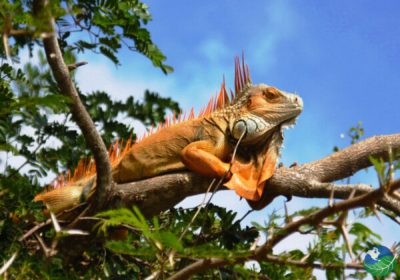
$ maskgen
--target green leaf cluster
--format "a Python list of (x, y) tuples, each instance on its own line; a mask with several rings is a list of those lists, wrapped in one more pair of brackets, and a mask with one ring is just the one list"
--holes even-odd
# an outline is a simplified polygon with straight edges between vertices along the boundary
[[(41, 191), (42, 178), (74, 168), (79, 160), (91, 155), (80, 132), (74, 124), (68, 109), (69, 100), (61, 95), (50, 73), (43, 54), (39, 53), (39, 64), (28, 63), (20, 68), (4, 62), (0, 67), (0, 147), (2, 172), (0, 174), (0, 259), (5, 260), (18, 250), (19, 254), (9, 271), (9, 275), (23, 277), (20, 279), (76, 279), (84, 272), (89, 278), (99, 274), (95, 268), (66, 266), (61, 257), (55, 256), (49, 262), (41, 253), (41, 249), (37, 242), (30, 244), (21, 244), (16, 240), (37, 223), (44, 220), (41, 204), (32, 202), (34, 196)], [(132, 96), (123, 101), (113, 101), (107, 92), (79, 93), (108, 146), (118, 138), (128, 140), (131, 136), (135, 141), (136, 135), (130, 120), (137, 120), (148, 126), (164, 121), (168, 112), (181, 113), (178, 104), (170, 98), (165, 98), (154, 92), (146, 90), (143, 100), (136, 100)], [(134, 271), (138, 267), (120, 261), (120, 256), (113, 255), (105, 266), (113, 272), (115, 266), (120, 267), (116, 271), (122, 275), (126, 274), (128, 268)], [(43, 238), (49, 244), (54, 237), (50, 230)], [(75, 61), (74, 54), (64, 53), (72, 63)], [(88, 248), (91, 253), (97, 250)]]
[[(166, 74), (171, 73), (174, 69), (165, 63), (166, 57), (152, 40), (150, 33), (145, 27), (151, 20), (151, 15), (148, 10), (148, 6), (140, 1), (136, 0), (121, 0), (117, 1), (107, 0), (102, 1), (96, 0), (64, 0), (48, 1), (43, 12), (39, 13), (35, 10), (35, 1), (12, 1), (0, 0), (0, 29), (11, 39), (8, 46), (0, 44), (0, 56), (6, 56), (6, 47), (10, 49), (12, 57), (16, 60), (20, 49), (26, 46), (32, 51), (34, 45), (38, 43), (41, 37), (52, 31), (48, 23), (50, 17), (54, 17), (59, 38), (59, 44), (64, 52), (68, 51), (83, 52), (89, 50), (107, 57), (117, 65), (119, 64), (118, 53), (123, 47), (138, 52), (144, 55), (152, 62), (154, 66), (162, 70)], [(78, 35), (86, 33), (87, 37)]]

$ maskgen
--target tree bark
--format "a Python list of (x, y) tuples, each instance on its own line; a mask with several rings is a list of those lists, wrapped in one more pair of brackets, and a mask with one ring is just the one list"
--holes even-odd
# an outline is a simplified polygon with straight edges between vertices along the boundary
[[(55, 29), (54, 18), (48, 17), (48, 24), (51, 30), (43, 39), (44, 50), (53, 75), (62, 94), (66, 96), (70, 99), (68, 105), (74, 120), (81, 130), (86, 142), (92, 153), (96, 164), (96, 171), (98, 175), (96, 178), (96, 191), (95, 196), (91, 205), (91, 212), (95, 212), (100, 210), (106, 200), (108, 192), (112, 182), (111, 171), (111, 167), (108, 154), (107, 149), (94, 123), (79, 97), (78, 93), (71, 78), (68, 67), (65, 63), (63, 57), (58, 41)], [(37, 0), (33, 2), (35, 13), (39, 14), (46, 10), (47, 1), (41, 0)]]
[[(280, 195), (313, 198), (329, 198), (333, 191), (333, 197), (341, 199), (347, 198), (354, 189), (356, 194), (364, 194), (373, 190), (371, 186), (364, 184), (338, 185), (331, 182), (349, 177), (358, 171), (372, 165), (369, 157), (380, 157), (387, 161), (389, 149), (395, 150), (400, 148), (400, 134), (382, 136), (374, 136), (319, 160), (290, 168), (281, 167), (277, 169), (273, 176), (267, 183), (266, 189), (267, 195), (272, 198)], [(107, 195), (111, 198), (106, 208), (123, 207), (131, 207), (134, 203), (147, 215), (153, 215), (170, 208), (189, 196), (206, 192), (212, 179), (189, 172), (176, 173), (164, 175), (140, 181), (124, 184), (120, 184), (113, 187)], [(379, 205), (400, 215), (400, 201), (392, 196), (386, 196), (377, 201)]]

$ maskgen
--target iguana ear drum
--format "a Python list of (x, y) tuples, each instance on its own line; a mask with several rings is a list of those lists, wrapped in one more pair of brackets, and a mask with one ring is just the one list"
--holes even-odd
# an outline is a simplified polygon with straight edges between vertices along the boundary
[(236, 120), (233, 125), (231, 132), (234, 139), (237, 140), (244, 134), (243, 141), (246, 142), (250, 142), (257, 139), (262, 136), (269, 131), (271, 126), (262, 118), (251, 114), (248, 114), (243, 117)]
[(244, 132), (245, 135), (243, 136), (246, 137), (247, 130), (247, 126), (245, 121), (241, 119), (237, 120), (236, 120), (233, 126), (232, 132), (231, 132), (234, 139), (237, 140), (241, 138)]

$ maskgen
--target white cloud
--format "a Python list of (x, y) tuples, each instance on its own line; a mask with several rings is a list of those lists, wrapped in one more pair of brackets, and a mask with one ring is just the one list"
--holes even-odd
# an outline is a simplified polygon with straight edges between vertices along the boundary
[(298, 23), (298, 19), (295, 12), (290, 6), (290, 2), (281, 0), (276, 0), (274, 1), (268, 2), (264, 8), (265, 10), (265, 14), (263, 18), (262, 25), (258, 30), (254, 31), (255, 35), (253, 36), (253, 40), (249, 42), (248, 49), (251, 54), (251, 64), (255, 67), (260, 67), (264, 69), (272, 67), (276, 62), (276, 56), (280, 44), (295, 33), (296, 26)]
[(118, 68), (116, 68), (111, 64), (104, 61), (98, 60), (96, 61), (91, 61), (86, 65), (78, 69), (76, 75), (76, 79), (82, 92), (86, 93), (98, 90), (107, 92), (114, 98), (119, 100), (124, 99), (132, 95), (136, 97), (141, 97), (143, 93), (148, 87), (148, 83), (141, 79), (135, 79), (129, 80), (118, 75)]
[(219, 64), (223, 61), (230, 60), (234, 61), (233, 60), (235, 53), (228, 49), (227, 45), (223, 43), (220, 39), (214, 38), (210, 38), (202, 42), (199, 47), (199, 52), (205, 57), (206, 61), (207, 64), (212, 65)]
[[(122, 61), (122, 66), (116, 67), (105, 58), (88, 54), (80, 57), (80, 60), (87, 60), (89, 64), (79, 68), (76, 73), (76, 78), (80, 87), (83, 92), (90, 92), (96, 90), (103, 90), (109, 93), (113, 98), (121, 100), (126, 98), (131, 95), (137, 98), (141, 98), (145, 88), (158, 92), (163, 96), (171, 97), (178, 101), (184, 111), (189, 111), (193, 106), (198, 113), (202, 107), (206, 105), (209, 99), (218, 92), (224, 73), (227, 80), (227, 85), (232, 84), (233, 77), (229, 74), (233, 73), (233, 54), (225, 44), (218, 39), (212, 38), (206, 38), (195, 51), (201, 55), (195, 58), (182, 61), (179, 67), (176, 67), (175, 72), (167, 76), (163, 75), (159, 69), (155, 69), (148, 61), (140, 57), (135, 57), (131, 58), (130, 63)], [(232, 62), (228, 66), (224, 62), (228, 59)], [(122, 56), (126, 56), (125, 52)]]

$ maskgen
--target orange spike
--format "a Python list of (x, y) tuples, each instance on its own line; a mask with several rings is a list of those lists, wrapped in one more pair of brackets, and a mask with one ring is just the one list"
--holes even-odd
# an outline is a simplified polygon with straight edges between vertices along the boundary
[(241, 71), (240, 61), (238, 57), (236, 57), (235, 60), (235, 88), (236, 94), (239, 94), (241, 91), (243, 87), (241, 72), (242, 70)]
[(225, 84), (225, 78), (223, 78), (223, 83), (222, 81), (220, 92), (218, 96), (217, 107), (219, 109), (223, 108), (228, 103), (229, 99), (226, 89)]
[(242, 74), (243, 82), (243, 86), (244, 86), (248, 83), (248, 79), (246, 71), (246, 67), (244, 57), (244, 51), (242, 51), (242, 69), (243, 73)]
[(214, 96), (212, 100), (213, 100), (212, 105), (212, 111), (210, 113), (216, 110), (217, 106), (217, 97), (219, 96)]
[(95, 163), (93, 159), (91, 159), (90, 164), (90, 172), (88, 173), (93, 174), (96, 172), (96, 167)]
[(194, 119), (195, 115), (194, 113), (194, 109), (193, 106), (190, 112), (188, 120), (189, 118), (189, 120)]
[(212, 103), (213, 97), (210, 98), (212, 99), (210, 99), (206, 108), (204, 114), (207, 115), (212, 111)]
[(237, 58), (235, 56), (235, 63), (234, 78), (235, 93), (238, 94), (239, 92), (238, 76), (237, 62)]
[(224, 107), (225, 103), (225, 96), (223, 95), (222, 88), (221, 89), (218, 95), (217, 102), (217, 108), (219, 109)]
[(91, 168), (91, 161), (89, 161), (89, 162), (85, 164), (85, 172), (84, 173), (86, 177), (89, 173)]
[(231, 101), (232, 103), (234, 101), (235, 97), (235, 96), (234, 92), (230, 89)]
[(132, 137), (130, 137), (127, 142), (121, 156), (121, 158), (130, 150), (132, 143)]
[(199, 111), (198, 118), (204, 117), (203, 116), (204, 112), (204, 108), (201, 108), (200, 113)]
[(247, 64), (246, 65), (246, 71), (247, 79), (247, 83), (251, 84), (251, 78), (249, 68)]
[[(211, 97), (206, 107), (203, 107), (199, 112), (198, 117), (203, 117), (207, 116), (217, 109), (223, 108), (234, 101), (239, 95), (245, 86), (252, 82), (251, 80), (249, 68), (244, 59), (244, 53), (242, 53), (242, 62), (239, 57), (235, 57), (235, 79), (234, 81), (235, 91), (230, 90), (230, 98), (226, 89), (225, 78), (224, 76), (223, 79), (220, 90), (216, 96)], [(52, 184), (54, 188), (63, 187), (64, 185), (78, 180), (85, 176), (95, 174), (96, 170), (94, 159), (81, 159), (78, 163), (73, 173), (70, 171), (57, 177)], [(174, 125), (179, 122), (194, 119), (195, 117), (194, 108), (192, 108), (189, 114), (186, 113), (177, 115), (175, 112), (167, 118), (164, 123), (159, 123), (157, 129), (153, 124), (150, 130), (137, 137), (135, 143), (139, 142), (157, 130)], [(132, 135), (124, 145), (123, 141), (116, 140), (116, 142), (110, 146), (108, 151), (111, 164), (113, 165), (121, 159), (129, 151), (133, 144)]]
[(112, 164), (120, 158), (122, 150), (122, 149), (124, 146), (125, 145), (123, 139), (121, 139), (120, 143), (117, 148), (116, 156), (115, 157), (111, 162), (111, 164)]
[(110, 155), (109, 153), (109, 158), (111, 162), (117, 157), (118, 147), (119, 143), (119, 139), (117, 139), (113, 145), (111, 145), (112, 147)]

